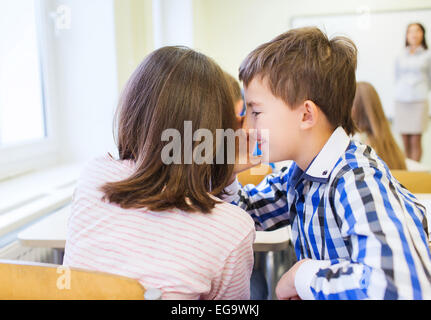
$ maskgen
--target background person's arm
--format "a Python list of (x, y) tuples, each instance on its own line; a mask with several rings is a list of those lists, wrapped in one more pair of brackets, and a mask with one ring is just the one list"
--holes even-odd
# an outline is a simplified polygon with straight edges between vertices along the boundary
[(395, 75), (394, 73), (395, 77), (394, 79), (395, 81), (393, 82), (397, 83), (398, 79), (399, 81), (400, 73), (399, 59), (398, 56), (395, 60)]
[(428, 89), (430, 92), (431, 88), (431, 50), (428, 50), (428, 68), (427, 72), (428, 80)]

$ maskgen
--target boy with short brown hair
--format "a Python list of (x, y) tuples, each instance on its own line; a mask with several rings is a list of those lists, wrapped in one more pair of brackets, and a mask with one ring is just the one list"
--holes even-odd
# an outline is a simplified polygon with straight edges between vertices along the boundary
[(351, 140), (348, 136), (356, 131), (350, 114), (356, 88), (356, 76), (357, 50), (352, 41), (341, 36), (330, 40), (318, 28), (303, 28), (291, 30), (260, 46), (249, 54), (241, 66), (239, 76), (243, 82), (247, 107), (247, 122), (250, 128), (269, 131), (270, 142), (261, 135), (257, 135), (257, 142), (269, 150), (269, 162), (293, 160), (292, 166), (281, 169), (280, 173), (269, 175), (259, 186), (249, 185), (242, 187), (236, 181), (226, 189), (232, 195), (224, 199), (238, 205), (252, 216), (258, 230), (272, 230), (291, 224), (293, 241), (298, 261), (279, 281), (276, 292), (280, 299), (431, 299), (431, 256), (426, 228), (425, 208), (392, 175), (386, 165), (370, 147)]

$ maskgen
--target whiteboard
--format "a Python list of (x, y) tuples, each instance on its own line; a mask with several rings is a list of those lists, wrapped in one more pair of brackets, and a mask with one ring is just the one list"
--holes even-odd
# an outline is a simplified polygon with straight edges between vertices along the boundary
[(431, 9), (379, 12), (370, 12), (366, 7), (358, 9), (357, 13), (312, 16), (298, 16), (292, 18), (290, 28), (309, 26), (316, 26), (326, 33), (330, 39), (336, 36), (346, 36), (353, 40), (358, 49), (358, 56), (357, 81), (366, 81), (371, 83), (376, 89), (380, 97), (387, 117), (391, 119), (393, 115), (395, 90), (394, 81), (396, 57), (405, 46), (405, 36), (408, 23), (419, 22), (425, 27), (428, 49), (431, 50)]

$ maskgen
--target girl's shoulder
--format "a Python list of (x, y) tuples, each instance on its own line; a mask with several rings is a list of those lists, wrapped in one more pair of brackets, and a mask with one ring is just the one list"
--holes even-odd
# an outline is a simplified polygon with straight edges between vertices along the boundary
[(123, 180), (130, 176), (133, 172), (134, 168), (134, 162), (127, 160), (117, 160), (108, 154), (106, 155), (96, 157), (89, 161), (83, 166), (77, 182), (76, 192), (83, 191), (99, 190), (100, 186), (101, 186), (108, 182), (113, 182)]
[(221, 203), (217, 203), (215, 207), (216, 210), (223, 212), (231, 216), (244, 218), (249, 221), (253, 223), (254, 223), (253, 220), (247, 212), (240, 207), (236, 205), (226, 202), (223, 201), (219, 199), (217, 200), (222, 201)]
[(221, 224), (229, 226), (234, 229), (240, 230), (244, 235), (249, 233), (251, 230), (255, 230), (255, 225), (253, 220), (248, 213), (238, 206), (226, 202), (222, 202), (216, 204), (210, 215), (214, 216), (214, 220), (219, 221)]
[(86, 163), (83, 168), (81, 172), (81, 178), (85, 178), (87, 176), (97, 177), (103, 180), (106, 178), (111, 180), (108, 181), (114, 181), (123, 179), (128, 176), (133, 172), (134, 168), (134, 162), (131, 160), (118, 160), (108, 153), (107, 155), (101, 156), (96, 157)]

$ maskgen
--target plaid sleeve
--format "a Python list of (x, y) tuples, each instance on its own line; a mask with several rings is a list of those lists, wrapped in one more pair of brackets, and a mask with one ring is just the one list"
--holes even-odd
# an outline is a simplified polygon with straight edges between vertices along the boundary
[(330, 265), (319, 269), (312, 277), (309, 287), (314, 298), (319, 299), (431, 299), (431, 257), (426, 234), (423, 227), (425, 208), (418, 203), (414, 197), (403, 189), (396, 180), (392, 178), (389, 172), (383, 172), (373, 168), (357, 168), (342, 176), (336, 186), (334, 200), (334, 209), (341, 222), (340, 228), (343, 239), (351, 244), (351, 260), (330, 260)]
[(237, 180), (225, 190), (230, 196), (221, 197), (222, 199), (238, 206), (248, 212), (255, 222), (256, 230), (274, 230), (291, 223), (291, 216), (289, 213), (289, 205), (292, 201), (292, 195), (288, 194), (288, 183), (290, 175), (292, 171), (292, 167), (285, 167), (277, 173), (268, 175), (260, 184), (256, 186), (249, 184), (242, 187)]

